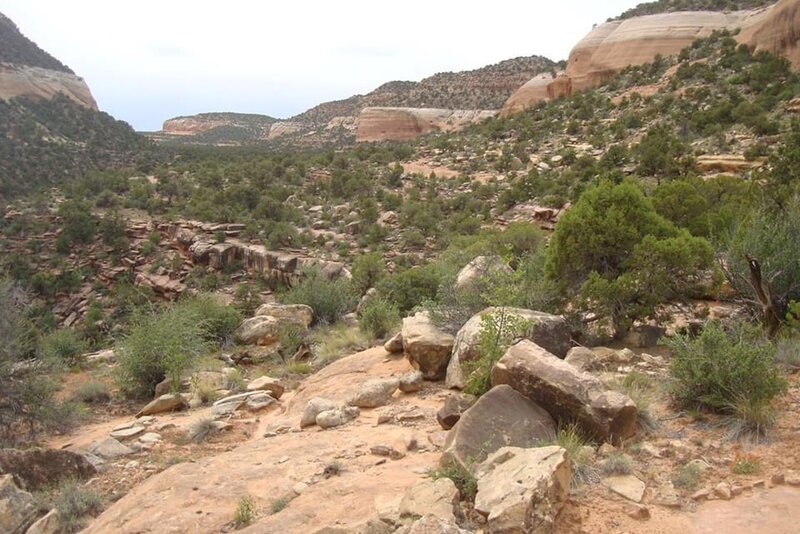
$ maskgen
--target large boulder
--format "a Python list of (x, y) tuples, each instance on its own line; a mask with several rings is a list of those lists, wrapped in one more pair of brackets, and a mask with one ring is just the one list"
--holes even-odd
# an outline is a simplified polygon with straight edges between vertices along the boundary
[(387, 378), (385, 379), (372, 379), (365, 382), (352, 397), (348, 403), (349, 405), (364, 408), (374, 408), (383, 406), (387, 404), (399, 386), (399, 379), (395, 378)]
[(494, 316), (500, 313), (506, 313), (521, 320), (530, 322), (530, 326), (526, 330), (521, 337), (531, 340), (559, 357), (565, 357), (570, 348), (570, 330), (563, 317), (537, 311), (515, 308), (498, 308), (490, 307), (470, 318), (460, 330), (456, 336), (452, 355), (447, 368), (446, 385), (451, 388), (463, 389), (466, 380), (464, 364), (479, 357), (479, 340), (483, 315)]
[(463, 414), (458, 422), (448, 433), (441, 462), (444, 467), (458, 465), (471, 471), (488, 455), (505, 446), (524, 447), (531, 447), (554, 440), (556, 432), (556, 425), (550, 415), (535, 403), (510, 387), (501, 384), (479, 398), (477, 402)]
[(0, 532), (10, 534), (22, 534), (26, 532), (27, 527), (31, 525), (35, 519), (37, 514), (37, 508), (31, 494), (18, 488), (14, 482), (12, 475), (0, 475)]
[(275, 318), (282, 324), (290, 323), (305, 327), (309, 327), (313, 321), (314, 313), (311, 307), (301, 304), (283, 305), (270, 303), (260, 306), (255, 313), (255, 317), (263, 316), (267, 316)]
[(248, 344), (269, 345), (277, 342), (281, 324), (279, 320), (270, 316), (258, 316), (244, 320), (234, 333), (234, 338), (237, 343), (244, 344)]
[(548, 411), (553, 418), (560, 422), (577, 422), (585, 432), (600, 440), (616, 444), (634, 435), (636, 429), (637, 409), (633, 401), (627, 396), (619, 392), (608, 390), (600, 380), (589, 374), (579, 370), (529, 340), (524, 340), (510, 347), (492, 370), (492, 385), (509, 385)]
[(95, 474), (97, 470), (84, 456), (68, 450), (50, 449), (34, 449), (23, 451), (12, 449), (1, 449), (0, 454), (0, 474), (9, 474), (13, 475), (15, 483), (20, 487), (27, 490), (35, 490), (55, 484), (62, 480), (69, 479), (73, 480), (85, 479)]
[(503, 447), (488, 457), (477, 469), (478, 490), (475, 501), (475, 509), (487, 518), (488, 532), (500, 534), (549, 534), (554, 532), (554, 521), (567, 499), (571, 480), (570, 463), (565, 449), (557, 446), (538, 448)]
[(453, 336), (443, 331), (434, 325), (428, 313), (421, 312), (403, 320), (401, 333), (405, 355), (414, 367), (422, 372), (425, 379), (430, 380), (439, 380), (445, 376), (454, 341)]
[(444, 404), (437, 413), (437, 420), (442, 428), (446, 430), (452, 429), (468, 409), (475, 404), (476, 399), (473, 395), (459, 394), (452, 394), (446, 398)]
[(455, 289), (461, 291), (478, 290), (484, 278), (492, 275), (512, 272), (511, 269), (501, 257), (497, 256), (478, 256), (470, 262), (458, 273), (455, 284)]
[(268, 392), (270, 396), (277, 400), (282, 396), (285, 390), (285, 387), (279, 379), (274, 378), (267, 376), (262, 376), (253, 380), (248, 384), (246, 389), (250, 392), (255, 391), (264, 391)]

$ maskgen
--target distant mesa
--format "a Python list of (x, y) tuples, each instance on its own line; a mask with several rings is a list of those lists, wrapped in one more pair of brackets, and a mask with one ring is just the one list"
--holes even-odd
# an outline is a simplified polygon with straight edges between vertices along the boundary
[(736, 39), (756, 50), (762, 49), (784, 55), (797, 67), (800, 63), (800, 49), (797, 42), (800, 37), (800, 0), (782, 0), (771, 7), (735, 12), (689, 11), (657, 14), (612, 21), (599, 25), (575, 46), (570, 54), (566, 71), (563, 75), (549, 78), (539, 77), (532, 79), (512, 95), (501, 110), (501, 116), (511, 116), (539, 103), (600, 85), (628, 66), (645, 64), (654, 60), (657, 55), (667, 56), (677, 54), (697, 39), (707, 37), (717, 30), (742, 30)]
[(286, 120), (268, 119), (262, 127), (253, 129), (240, 125), (236, 114), (217, 113), (171, 119), (165, 122), (163, 131), (148, 135), (157, 141), (204, 144), (238, 144), (270, 141), (290, 143), (296, 146), (315, 146), (363, 141), (405, 140), (436, 131), (451, 131), (496, 114), (493, 110), (498, 109), (519, 86), (536, 74), (556, 69), (555, 63), (541, 56), (530, 56), (511, 59), (470, 71), (439, 73), (417, 82), (407, 81), (391, 81), (364, 95), (355, 95), (345, 99), (322, 103)]
[(8, 17), (0, 13), (0, 99), (8, 101), (12, 98), (23, 96), (44, 98), (50, 100), (57, 94), (62, 93), (79, 105), (97, 110), (97, 104), (89, 88), (83, 79), (73, 73), (70, 69), (25, 37)]

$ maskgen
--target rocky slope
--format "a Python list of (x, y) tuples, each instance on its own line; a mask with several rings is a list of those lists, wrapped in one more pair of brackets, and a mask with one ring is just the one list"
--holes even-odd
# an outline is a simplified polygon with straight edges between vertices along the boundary
[(797, 44), (800, 21), (800, 3), (796, 0), (782, 0), (771, 7), (732, 12), (712, 11), (689, 11), (662, 13), (615, 20), (599, 25), (574, 47), (570, 54), (565, 75), (552, 80), (539, 78), (531, 80), (511, 96), (501, 111), (501, 116), (508, 116), (528, 108), (539, 102), (600, 85), (628, 66), (648, 63), (657, 57), (677, 54), (697, 39), (709, 36), (713, 31), (743, 29), (737, 40), (751, 47), (785, 55), (796, 65), (800, 60)]
[(9, 18), (0, 13), (0, 99), (7, 100), (20, 96), (31, 96), (49, 99), (61, 92), (78, 104), (97, 110), (97, 105), (86, 83), (68, 68), (24, 36)]

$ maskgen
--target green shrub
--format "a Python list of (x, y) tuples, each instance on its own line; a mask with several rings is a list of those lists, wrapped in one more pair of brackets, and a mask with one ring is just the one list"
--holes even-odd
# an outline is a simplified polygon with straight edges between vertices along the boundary
[(600, 469), (601, 473), (606, 476), (613, 476), (630, 475), (633, 469), (632, 459), (623, 453), (613, 453), (601, 464)]
[(170, 378), (175, 391), (180, 386), (181, 373), (189, 367), (194, 360), (208, 351), (211, 346), (208, 340), (211, 336), (211, 331), (191, 306), (177, 306), (150, 314), (140, 314), (132, 319), (132, 326), (127, 336), (119, 342), (116, 350), (117, 362), (116, 377), (122, 391), (129, 396), (142, 397), (151, 396), (156, 385), (166, 377)]
[(698, 485), (702, 476), (702, 472), (701, 469), (697, 463), (688, 463), (677, 469), (673, 475), (672, 480), (674, 487), (691, 491), (697, 488)]
[(477, 480), (471, 472), (456, 462), (453, 466), (447, 467), (442, 467), (428, 471), (428, 475), (434, 480), (438, 480), (444, 478), (450, 479), (459, 491), (462, 499), (469, 501), (474, 501), (477, 491)]
[(82, 363), (82, 357), (87, 347), (80, 335), (76, 330), (70, 329), (59, 329), (51, 332), (42, 338), (41, 345), (41, 353), (43, 358), (54, 363), (71, 367), (77, 366)]
[(507, 350), (514, 338), (525, 332), (530, 326), (530, 322), (525, 320), (504, 308), (500, 308), (495, 312), (482, 315), (478, 340), (479, 344), (478, 350), (479, 356), (476, 360), (465, 362), (466, 376), (464, 391), (469, 394), (480, 396), (491, 389), (491, 370)]
[(349, 282), (343, 278), (331, 280), (317, 268), (305, 271), (303, 278), (299, 283), (285, 292), (279, 295), (280, 300), (287, 304), (304, 304), (310, 306), (314, 312), (315, 323), (332, 324), (338, 321), (347, 313), (356, 307), (357, 297), (352, 291)]
[(255, 312), (262, 303), (262, 300), (259, 289), (255, 284), (249, 283), (245, 283), (237, 286), (234, 296), (234, 305), (243, 315), (248, 317), (253, 316)]
[(242, 320), (242, 313), (236, 308), (225, 304), (213, 295), (201, 295), (181, 299), (175, 306), (176, 313), (194, 317), (202, 325), (205, 341), (220, 343), (230, 339)]
[(383, 295), (398, 306), (400, 312), (404, 314), (428, 300), (435, 300), (443, 279), (442, 267), (437, 264), (430, 264), (423, 266), (413, 267), (386, 277), (378, 283), (379, 294)]
[(290, 500), (288, 497), (281, 497), (275, 499), (271, 501), (270, 505), (270, 509), (272, 514), (276, 514), (288, 507)]
[(104, 403), (111, 400), (111, 393), (108, 387), (105, 383), (98, 381), (89, 381), (81, 384), (75, 392), (75, 399), (83, 403), (94, 404)]
[(374, 296), (367, 299), (359, 312), (358, 317), (359, 326), (363, 332), (369, 335), (374, 339), (381, 339), (392, 333), (395, 328), (400, 324), (400, 316), (397, 307), (386, 299), (378, 296)]
[(733, 332), (726, 332), (717, 322), (709, 322), (698, 337), (676, 336), (667, 342), (674, 354), (670, 371), (672, 378), (672, 392), (676, 400), (683, 406), (704, 408), (723, 413), (735, 413), (747, 408), (768, 405), (774, 397), (786, 391), (787, 383), (775, 361), (775, 346), (749, 327), (740, 324)]
[(255, 500), (250, 496), (244, 496), (240, 498), (234, 517), (234, 526), (238, 529), (242, 528), (252, 523), (256, 517), (257, 513), (257, 506)]
[(749, 456), (745, 456), (737, 459), (732, 466), (732, 472), (739, 475), (750, 475), (759, 472), (761, 468), (760, 462), (756, 459)]
[(86, 515), (97, 516), (104, 509), (104, 503), (102, 497), (96, 492), (83, 486), (76, 482), (67, 482), (60, 487), (52, 498), (50, 505), (56, 508), (59, 513), (59, 521), (63, 531), (69, 534), (77, 532), (86, 526)]
[(386, 275), (385, 261), (380, 253), (375, 252), (363, 255), (356, 258), (353, 263), (351, 271), (353, 288), (359, 295), (363, 295), (371, 288), (375, 287), (378, 282)]
[(584, 436), (577, 424), (560, 425), (557, 432), (554, 444), (559, 446), (566, 450), (567, 457), (570, 462), (572, 470), (572, 480), (574, 485), (577, 485), (597, 481), (597, 473), (595, 468), (591, 465), (592, 457), (587, 447), (590, 447), (590, 443)]

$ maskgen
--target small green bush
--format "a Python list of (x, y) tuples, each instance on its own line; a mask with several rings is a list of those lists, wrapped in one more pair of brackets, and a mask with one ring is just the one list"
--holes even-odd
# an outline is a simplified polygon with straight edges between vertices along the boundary
[(193, 361), (208, 351), (211, 346), (208, 340), (210, 335), (207, 325), (203, 323), (197, 313), (192, 313), (192, 307), (177, 306), (159, 312), (135, 316), (132, 320), (133, 325), (128, 334), (118, 345), (116, 349), (117, 361), (116, 378), (121, 389), (126, 395), (134, 397), (152, 396), (156, 385), (166, 377), (170, 377), (174, 390), (180, 386), (181, 373), (189, 367)]
[(672, 392), (676, 400), (683, 406), (704, 408), (723, 413), (732, 413), (742, 410), (735, 407), (768, 405), (774, 397), (786, 391), (787, 383), (775, 361), (775, 346), (750, 327), (740, 325), (732, 332), (726, 332), (717, 322), (709, 322), (698, 337), (677, 336), (667, 342), (674, 354), (670, 372), (673, 380)]
[(462, 498), (468, 501), (474, 501), (477, 491), (477, 480), (473, 474), (456, 462), (453, 466), (447, 467), (442, 467), (428, 471), (428, 475), (434, 480), (438, 480), (444, 478), (450, 479), (459, 491)]
[(281, 497), (275, 499), (271, 501), (270, 505), (270, 509), (272, 514), (276, 514), (288, 507), (290, 500), (288, 497)]
[(574, 485), (578, 485), (597, 481), (597, 473), (595, 468), (591, 464), (592, 458), (586, 447), (590, 446), (590, 442), (586, 439), (577, 424), (571, 424), (563, 425), (558, 428), (554, 444), (559, 446), (566, 450), (571, 466), (573, 475), (572, 480)]
[(236, 308), (225, 304), (212, 295), (200, 295), (184, 299), (178, 302), (175, 307), (177, 313), (192, 315), (201, 324), (204, 331), (204, 337), (207, 341), (220, 343), (230, 339), (242, 320), (242, 313)]
[(234, 526), (238, 529), (245, 527), (253, 522), (257, 514), (257, 506), (255, 500), (250, 496), (243, 496), (239, 501), (234, 517)]
[(50, 503), (59, 511), (59, 520), (63, 531), (69, 534), (77, 532), (86, 526), (86, 515), (96, 516), (104, 509), (103, 498), (96, 492), (86, 488), (75, 482), (67, 482), (60, 487)]
[(358, 315), (358, 320), (359, 326), (363, 332), (369, 335), (374, 339), (378, 339), (383, 338), (390, 334), (400, 324), (400, 317), (398, 308), (386, 299), (381, 297), (376, 296), (368, 298), (362, 307)]
[(672, 482), (675, 488), (685, 489), (690, 491), (696, 489), (700, 481), (702, 474), (700, 467), (695, 463), (688, 463), (676, 470), (672, 478)]
[(380, 253), (370, 253), (358, 257), (354, 260), (352, 268), (352, 284), (355, 291), (360, 295), (364, 295), (369, 289), (374, 287), (386, 274), (385, 262)]
[(355, 308), (357, 297), (352, 291), (349, 282), (343, 278), (331, 280), (320, 270), (315, 268), (305, 271), (303, 279), (295, 286), (278, 296), (282, 302), (288, 304), (304, 304), (310, 306), (314, 312), (315, 323), (332, 324), (338, 321), (347, 313)]
[(466, 393), (478, 396), (482, 395), (491, 389), (491, 370), (508, 348), (515, 337), (519, 336), (530, 327), (530, 322), (504, 308), (500, 308), (495, 312), (482, 315), (478, 340), (479, 344), (479, 356), (476, 360), (465, 362), (467, 373), (464, 390)]
[(108, 387), (105, 383), (98, 381), (87, 381), (89, 382), (82, 383), (75, 392), (75, 399), (81, 402), (92, 404), (104, 403), (111, 400), (111, 394)]
[(82, 363), (82, 357), (87, 347), (80, 335), (76, 330), (70, 329), (59, 329), (51, 332), (42, 338), (41, 345), (41, 353), (43, 358), (58, 365), (61, 364), (71, 367), (77, 366)]

